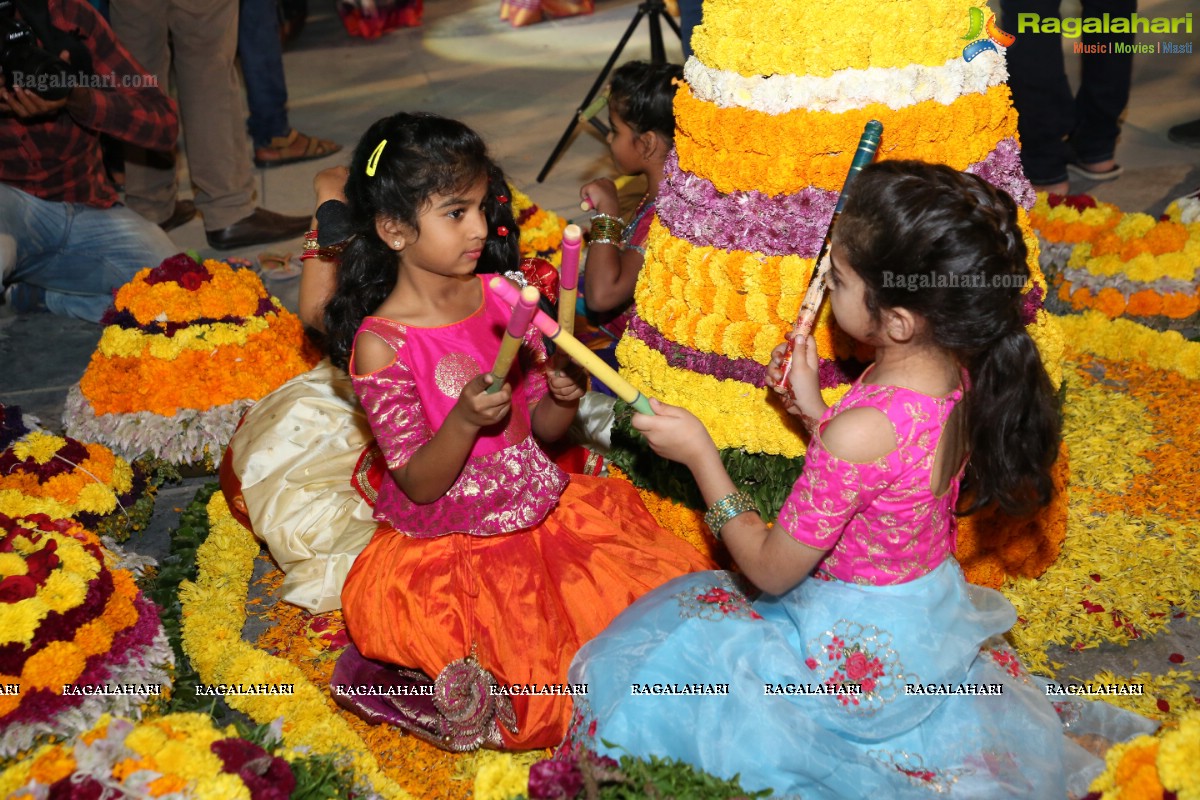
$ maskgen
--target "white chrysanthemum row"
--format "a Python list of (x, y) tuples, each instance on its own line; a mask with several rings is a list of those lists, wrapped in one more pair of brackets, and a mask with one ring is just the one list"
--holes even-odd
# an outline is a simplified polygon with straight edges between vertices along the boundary
[(936, 100), (947, 105), (962, 95), (986, 92), (989, 87), (1006, 82), (1008, 75), (1004, 55), (995, 51), (985, 51), (969, 62), (960, 57), (952, 58), (941, 66), (912, 65), (900, 68), (843, 69), (825, 78), (785, 74), (748, 77), (734, 72), (708, 67), (694, 57), (689, 58), (684, 67), (684, 77), (696, 97), (722, 107), (738, 107), (776, 115), (797, 110), (843, 112), (880, 102), (895, 110), (928, 100)]
[(184, 465), (204, 462), (207, 457), (213, 463), (218, 463), (243, 414), (255, 401), (245, 400), (200, 411), (193, 409), (179, 409), (174, 417), (166, 417), (150, 412), (97, 415), (77, 384), (69, 388), (64, 410), (64, 419), (68, 435), (83, 441), (100, 442), (130, 461), (148, 453), (171, 464)]
[[(132, 694), (89, 695), (78, 705), (55, 715), (50, 719), (32, 723), (18, 722), (6, 727), (0, 743), (0, 758), (11, 758), (27, 750), (44, 738), (71, 740), (90, 730), (104, 713), (140, 720), (148, 695)], [(171, 686), (174, 655), (162, 625), (156, 620), (156, 630), (152, 642), (129, 654), (124, 662), (108, 666), (108, 674), (104, 681), (105, 686), (141, 685), (158, 685), (164, 693)]]

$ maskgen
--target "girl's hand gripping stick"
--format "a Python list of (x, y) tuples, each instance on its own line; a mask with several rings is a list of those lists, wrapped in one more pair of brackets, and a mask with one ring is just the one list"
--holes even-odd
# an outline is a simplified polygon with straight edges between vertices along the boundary
[[(557, 322), (536, 308), (533, 315), (533, 325), (584, 368), (592, 375), (602, 381), (613, 390), (615, 394), (641, 413), (653, 415), (648, 399), (638, 390), (598, 357), (592, 350), (561, 328)], [(517, 289), (503, 277), (494, 277), (488, 286), (505, 301), (515, 305), (520, 299)]]
[(570, 224), (564, 229), (562, 237), (562, 256), (559, 277), (558, 321), (561, 330), (573, 334), (576, 309), (580, 254), (582, 241), (582, 231), (578, 225)]
[(498, 353), (491, 372), (494, 380), (485, 391), (490, 394), (497, 392), (503, 385), (536, 309), (539, 295), (537, 290), (531, 286), (526, 286), (515, 299), (514, 307)]
[(841, 192), (837, 200), (832, 218), (815, 263), (808, 287), (793, 330), (793, 335), (787, 346), (782, 366), (781, 378), (775, 387), (786, 387), (792, 361), (794, 348), (798, 341), (802, 342), (812, 331), (826, 288), (825, 277), (830, 267), (829, 254), (834, 227), (848, 196), (848, 191), (855, 177), (873, 159), (879, 144), (883, 128), (879, 121), (871, 120), (865, 126)]

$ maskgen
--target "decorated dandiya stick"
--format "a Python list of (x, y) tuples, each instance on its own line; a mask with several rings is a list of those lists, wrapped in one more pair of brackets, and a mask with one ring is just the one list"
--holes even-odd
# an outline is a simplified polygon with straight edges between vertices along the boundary
[[(555, 320), (540, 310), (534, 310), (532, 324), (592, 375), (606, 384), (621, 399), (628, 402), (637, 412), (654, 415), (648, 399), (637, 389), (601, 359), (589, 348), (569, 333), (563, 330)], [(503, 277), (492, 278), (489, 287), (509, 304), (516, 304), (519, 299), (518, 290)]]
[(865, 166), (873, 160), (884, 128), (878, 120), (870, 120), (865, 126), (845, 181), (835, 205), (831, 220), (813, 268), (808, 287), (793, 330), (793, 335), (787, 346), (783, 360), (781, 377), (776, 387), (785, 387), (792, 363), (796, 341), (801, 341), (811, 333), (821, 304), (824, 298), (826, 286), (826, 276), (830, 267), (830, 250), (834, 227), (848, 197), (848, 191), (853, 181)]
[(537, 289), (531, 286), (525, 286), (513, 300), (513, 310), (498, 353), (491, 371), (494, 380), (486, 390), (488, 394), (497, 392), (504, 385), (505, 380), (530, 324), (537, 305), (539, 295)]
[(580, 254), (582, 242), (582, 231), (578, 225), (570, 224), (565, 227), (562, 236), (562, 255), (559, 277), (558, 322), (562, 330), (572, 334), (574, 328), (577, 297)]

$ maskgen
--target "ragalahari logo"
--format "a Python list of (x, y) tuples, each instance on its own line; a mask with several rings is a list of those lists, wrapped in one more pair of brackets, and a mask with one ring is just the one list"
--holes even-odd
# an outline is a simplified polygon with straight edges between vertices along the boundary
[[(967, 35), (960, 38), (970, 41), (963, 49), (963, 58), (969, 62), (985, 51), (991, 51), (998, 52), (997, 45), (1005, 48), (1015, 43), (1015, 36), (1002, 30), (997, 26), (994, 13), (987, 17), (985, 22), (985, 14), (983, 9), (979, 7), (971, 7), (969, 11), (969, 29)], [(986, 33), (986, 38), (979, 38), (982, 33)]]

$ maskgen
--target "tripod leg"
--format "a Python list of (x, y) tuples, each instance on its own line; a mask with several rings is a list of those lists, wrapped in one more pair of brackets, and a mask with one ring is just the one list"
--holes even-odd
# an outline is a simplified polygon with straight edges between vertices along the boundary
[(656, 64), (661, 64), (666, 63), (666, 59), (662, 31), (660, 23), (661, 12), (656, 6), (650, 11), (648, 19), (650, 33), (651, 63)]
[(645, 13), (645, 7), (639, 6), (638, 10), (585, 97), (573, 115), (566, 129), (535, 180), (539, 183), (543, 182), (550, 169), (566, 146), (579, 120), (582, 113), (589, 105), (604, 84), (604, 82)]

